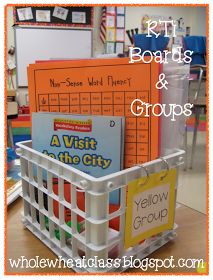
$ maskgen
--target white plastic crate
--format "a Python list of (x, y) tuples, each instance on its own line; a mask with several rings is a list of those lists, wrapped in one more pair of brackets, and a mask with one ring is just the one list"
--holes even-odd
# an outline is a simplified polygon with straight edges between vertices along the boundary
[[(126, 192), (128, 183), (134, 180), (147, 175), (145, 171), (147, 170), (149, 174), (161, 171), (165, 168), (165, 161), (158, 159), (143, 164), (146, 170), (140, 166), (135, 166), (131, 168), (99, 178), (95, 178), (32, 149), (31, 147), (32, 141), (27, 141), (18, 143), (20, 156), (21, 166), (22, 185), (24, 209), (23, 214), (23, 219), (24, 225), (57, 255), (62, 257), (65, 260), (71, 259), (76, 260), (83, 257), (87, 259), (96, 257), (102, 259), (113, 258), (132, 257), (142, 259), (165, 244), (176, 237), (175, 229), (176, 224), (172, 230), (163, 232), (154, 237), (147, 239), (142, 243), (125, 251), (124, 244), (126, 202)], [(183, 157), (184, 151), (176, 149), (173, 153), (164, 157), (170, 168), (178, 168), (183, 162)], [(109, 193), (120, 188), (120, 208), (109, 214)], [(85, 268), (73, 267), (74, 270), (80, 272), (93, 272), (122, 271), (128, 268), (121, 265), (119, 269), (112, 267), (107, 269), (93, 268)], [(66, 200), (63, 186), (65, 181), (70, 182), (71, 203)], [(79, 208), (77, 203), (78, 195), (83, 192), (85, 199), (85, 211)], [(116, 218), (119, 219), (119, 230), (117, 231), (109, 228), (109, 222)], [(66, 224), (64, 214), (65, 209), (70, 210), (72, 223), (71, 227)], [(58, 177), (58, 195), (54, 194), (52, 178)], [(80, 227), (84, 230), (79, 233), (77, 229), (77, 218), (81, 217)], [(53, 203), (58, 203), (58, 218), (54, 213)], [(47, 179), (47, 186), (43, 185), (44, 173), (46, 173)], [(47, 208), (45, 205), (44, 196), (47, 197)], [(178, 186), (178, 174), (177, 179), (176, 186)], [(59, 233), (59, 238), (55, 235)]]

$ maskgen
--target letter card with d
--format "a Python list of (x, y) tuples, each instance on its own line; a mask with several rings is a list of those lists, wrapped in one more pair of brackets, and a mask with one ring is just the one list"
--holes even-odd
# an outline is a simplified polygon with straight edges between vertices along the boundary
[(127, 206), (125, 232), (125, 248), (137, 245), (143, 240), (166, 230), (172, 229), (174, 224), (175, 200), (176, 173), (176, 169), (172, 169), (167, 172), (163, 171), (159, 173), (152, 174), (147, 177), (137, 179), (128, 184)]

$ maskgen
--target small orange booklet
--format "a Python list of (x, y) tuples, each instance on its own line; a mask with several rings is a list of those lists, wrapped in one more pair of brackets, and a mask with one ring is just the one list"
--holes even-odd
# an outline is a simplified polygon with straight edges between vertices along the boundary
[[(134, 99), (138, 99), (150, 104), (154, 104), (159, 102), (159, 90), (157, 90), (155, 84), (157, 83), (159, 74), (159, 66), (156, 62), (146, 63), (141, 62), (130, 64), (128, 58), (116, 58), (112, 59), (94, 59), (37, 63), (29, 65), (28, 70), (28, 78), (30, 109), (31, 113), (39, 111), (68, 113), (75, 114), (119, 116), (125, 116), (125, 140), (124, 167), (127, 168), (139, 163), (143, 163), (157, 158), (159, 154), (159, 119), (155, 116), (145, 117), (144, 113), (140, 116), (133, 115), (131, 111), (131, 104)], [(134, 104), (134, 112), (138, 108)]]

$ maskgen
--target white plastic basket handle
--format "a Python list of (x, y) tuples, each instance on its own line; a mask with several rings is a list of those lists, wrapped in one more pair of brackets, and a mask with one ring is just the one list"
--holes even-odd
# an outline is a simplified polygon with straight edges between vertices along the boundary
[(16, 148), (16, 150), (15, 151), (18, 156), (21, 156), (22, 155), (21, 148)]

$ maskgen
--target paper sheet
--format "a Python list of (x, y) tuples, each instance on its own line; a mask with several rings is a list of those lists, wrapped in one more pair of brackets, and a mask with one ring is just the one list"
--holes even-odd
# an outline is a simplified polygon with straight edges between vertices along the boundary
[(86, 22), (86, 13), (84, 12), (72, 12), (72, 23), (80, 23), (85, 24)]
[(121, 15), (117, 15), (116, 26), (118, 28), (124, 28), (125, 26), (125, 17)]
[(117, 42), (116, 45), (116, 53), (123, 53), (124, 51), (124, 43)]
[(31, 7), (26, 7), (28, 8), (21, 8), (17, 9), (18, 17), (20, 22), (21, 21), (29, 20), (33, 19), (33, 16)]
[(107, 36), (106, 37), (107, 39), (105, 40), (110, 41), (115, 41), (115, 29), (109, 29), (108, 27), (107, 32)]
[(117, 7), (117, 14), (125, 14), (125, 7)]
[(106, 45), (106, 53), (109, 54), (113, 54), (115, 50), (114, 47), (114, 43), (110, 42), (107, 42)]
[(118, 41), (122, 41), (122, 43), (125, 39), (125, 36), (124, 29), (116, 29), (116, 40)]
[(53, 16), (63, 20), (66, 20), (67, 18), (68, 12), (69, 10), (65, 8), (61, 7), (55, 7), (54, 9)]
[(106, 26), (109, 27), (115, 27), (115, 19), (114, 15), (107, 15), (106, 20)]
[(155, 86), (159, 76), (159, 65), (153, 61), (152, 63), (141, 63), (129, 64), (129, 58), (110, 59), (99, 59), (53, 62), (33, 64), (29, 66), (28, 76), (29, 82), (30, 111), (44, 111), (59, 112), (75, 114), (91, 114), (123, 116), (126, 116), (125, 133), (125, 168), (130, 167), (137, 163), (140, 164), (155, 159), (159, 156), (159, 118), (153, 115), (149, 117), (139, 116), (134, 116), (131, 111), (131, 103), (135, 98), (154, 104), (159, 102), (159, 93)]
[(50, 22), (50, 10), (36, 10), (36, 21), (39, 22)]

